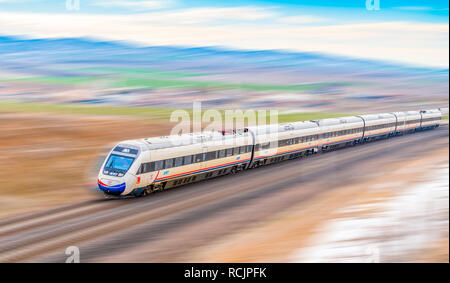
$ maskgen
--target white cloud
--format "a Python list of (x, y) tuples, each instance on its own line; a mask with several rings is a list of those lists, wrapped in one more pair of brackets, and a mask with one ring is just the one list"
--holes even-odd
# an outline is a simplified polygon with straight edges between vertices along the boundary
[(192, 8), (180, 10), (176, 10), (161, 12), (157, 12), (135, 15), (134, 19), (139, 20), (143, 23), (174, 24), (202, 24), (209, 23), (213, 24), (223, 20), (232, 21), (252, 21), (270, 18), (275, 16), (275, 14), (265, 9), (256, 7), (232, 7), (228, 8)]
[[(397, 22), (331, 25), (296, 25), (280, 23), (278, 16), (264, 10), (247, 7), (245, 8), (203, 8), (174, 11), (148, 13), (136, 15), (95, 15), (75, 13), (58, 14), (12, 13), (0, 12), (0, 34), (19, 34), (37, 37), (77, 37), (86, 36), (114, 40), (127, 40), (147, 45), (220, 46), (245, 49), (285, 49), (299, 51), (309, 51), (333, 53), (348, 56), (398, 61), (427, 66), (448, 67), (449, 57), (449, 25), (436, 23)], [(242, 24), (242, 20), (247, 20), (246, 24)]]
[(90, 4), (94, 6), (111, 7), (118, 7), (125, 8), (137, 11), (148, 10), (153, 10), (165, 8), (173, 6), (174, 2), (171, 0), (141, 0), (137, 1), (133, 0), (99, 0)]
[(325, 22), (327, 19), (320, 17), (309, 15), (301, 15), (297, 16), (281, 17), (278, 21), (282, 23), (293, 24), (307, 24), (314, 23)]

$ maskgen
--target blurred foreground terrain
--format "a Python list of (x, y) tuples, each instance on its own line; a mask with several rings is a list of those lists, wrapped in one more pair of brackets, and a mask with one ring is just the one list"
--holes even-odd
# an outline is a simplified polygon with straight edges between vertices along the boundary
[(0, 262), (17, 261), (48, 261), (63, 262), (65, 246), (76, 245), (81, 249), (81, 261), (216, 262), (331, 262), (365, 261), (370, 262), (448, 262), (448, 192), (448, 115), (443, 126), (434, 131), (428, 131), (285, 163), (187, 186), (137, 199), (107, 201), (92, 189), (94, 163), (111, 144), (121, 140), (169, 134), (172, 125), (168, 121), (172, 110), (180, 108), (190, 110), (193, 101), (202, 101), (202, 107), (217, 109), (279, 109), (281, 122), (387, 111), (399, 111), (448, 106), (448, 70), (419, 68), (317, 54), (274, 51), (244, 51), (203, 48), (154, 47), (142, 48), (115, 42), (102, 42), (84, 39), (34, 40), (0, 36), (0, 171)]

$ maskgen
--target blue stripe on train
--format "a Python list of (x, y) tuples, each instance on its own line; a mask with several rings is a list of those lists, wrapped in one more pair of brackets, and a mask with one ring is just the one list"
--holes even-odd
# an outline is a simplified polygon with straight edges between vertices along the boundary
[[(249, 162), (249, 160), (245, 160), (245, 161), (233, 163), (211, 168), (190, 173), (180, 175), (172, 177), (158, 179), (154, 181), (156, 182), (163, 181), (167, 181), (176, 178), (184, 177), (197, 174), (219, 169), (227, 167), (231, 167), (240, 164)], [(305, 148), (288, 152), (282, 153), (276, 155), (270, 156), (265, 156), (253, 159), (256, 160), (270, 157), (271, 158), (275, 156), (284, 155), (300, 151), (302, 151), (313, 148), (318, 146), (314, 146), (306, 148)]]
[(99, 183), (98, 184), (99, 189), (108, 194), (119, 195), (124, 192), (124, 191), (126, 187), (126, 183), (123, 183), (118, 185), (110, 186), (104, 186)]
[(164, 181), (170, 180), (176, 178), (184, 177), (210, 171), (213, 170), (234, 166), (238, 164), (244, 163), (248, 163), (250, 161), (248, 160), (239, 162), (236, 163), (228, 164), (216, 167), (206, 169), (189, 173), (180, 175), (177, 176), (164, 178), (155, 180), (155, 182)]

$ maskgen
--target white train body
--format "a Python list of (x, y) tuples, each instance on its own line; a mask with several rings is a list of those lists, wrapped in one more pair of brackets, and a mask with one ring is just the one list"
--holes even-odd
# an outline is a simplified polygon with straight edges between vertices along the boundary
[(336, 148), (426, 129), (431, 129), (439, 126), (442, 114), (439, 109), (432, 110), (386, 113), (308, 121), (251, 127), (229, 133), (212, 132), (158, 137), (124, 141), (116, 145), (105, 160), (98, 175), (98, 188), (106, 194), (118, 196), (131, 195), (139, 196), (151, 192), (198, 181), (243, 170)]

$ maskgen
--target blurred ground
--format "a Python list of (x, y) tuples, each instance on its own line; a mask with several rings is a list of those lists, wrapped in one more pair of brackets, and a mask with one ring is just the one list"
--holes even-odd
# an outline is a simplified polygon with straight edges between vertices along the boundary
[(2, 173), (0, 177), (0, 218), (47, 208), (53, 206), (76, 202), (102, 196), (91, 192), (85, 187), (87, 175), (98, 155), (111, 148), (110, 144), (121, 140), (167, 134), (170, 124), (166, 123), (139, 120), (130, 118), (105, 116), (103, 117), (41, 114), (37, 113), (30, 114), (24, 113), (0, 112), (0, 169)]
[[(219, 242), (208, 245), (193, 254), (184, 257), (193, 261), (222, 262), (287, 262), (291, 261), (318, 262), (356, 262), (377, 261), (373, 256), (378, 254), (381, 261), (416, 262), (449, 262), (448, 245), (449, 240), (448, 227), (448, 184), (443, 188), (447, 194), (428, 201), (428, 209), (434, 209), (433, 213), (418, 207), (417, 203), (413, 206), (401, 206), (396, 208), (407, 214), (398, 219), (392, 218), (377, 226), (373, 226), (372, 219), (383, 213), (378, 210), (402, 194), (407, 195), (412, 186), (424, 185), (439, 178), (436, 173), (442, 166), (446, 167), (448, 176), (448, 148), (440, 148), (429, 154), (388, 164), (381, 168), (375, 169), (373, 176), (362, 181), (349, 184), (341, 184), (336, 190), (332, 190), (277, 215), (271, 220), (234, 234)], [(350, 220), (354, 221), (354, 227), (339, 225), (335, 222)], [(422, 238), (419, 245), (409, 237), (417, 236), (419, 231)], [(391, 245), (391, 254), (386, 256), (387, 248), (386, 243)], [(406, 225), (419, 226), (414, 229), (405, 229)], [(392, 239), (392, 233), (404, 236)], [(381, 234), (381, 238), (376, 241), (370, 239)], [(434, 222), (424, 224), (423, 219)], [(358, 229), (366, 229), (365, 233), (361, 233)], [(397, 249), (397, 253), (392, 253), (392, 249)], [(433, 195), (425, 192), (425, 196)], [(411, 197), (417, 197), (410, 192)], [(407, 253), (401, 247), (406, 247)], [(430, 203), (436, 205), (430, 207)]]

